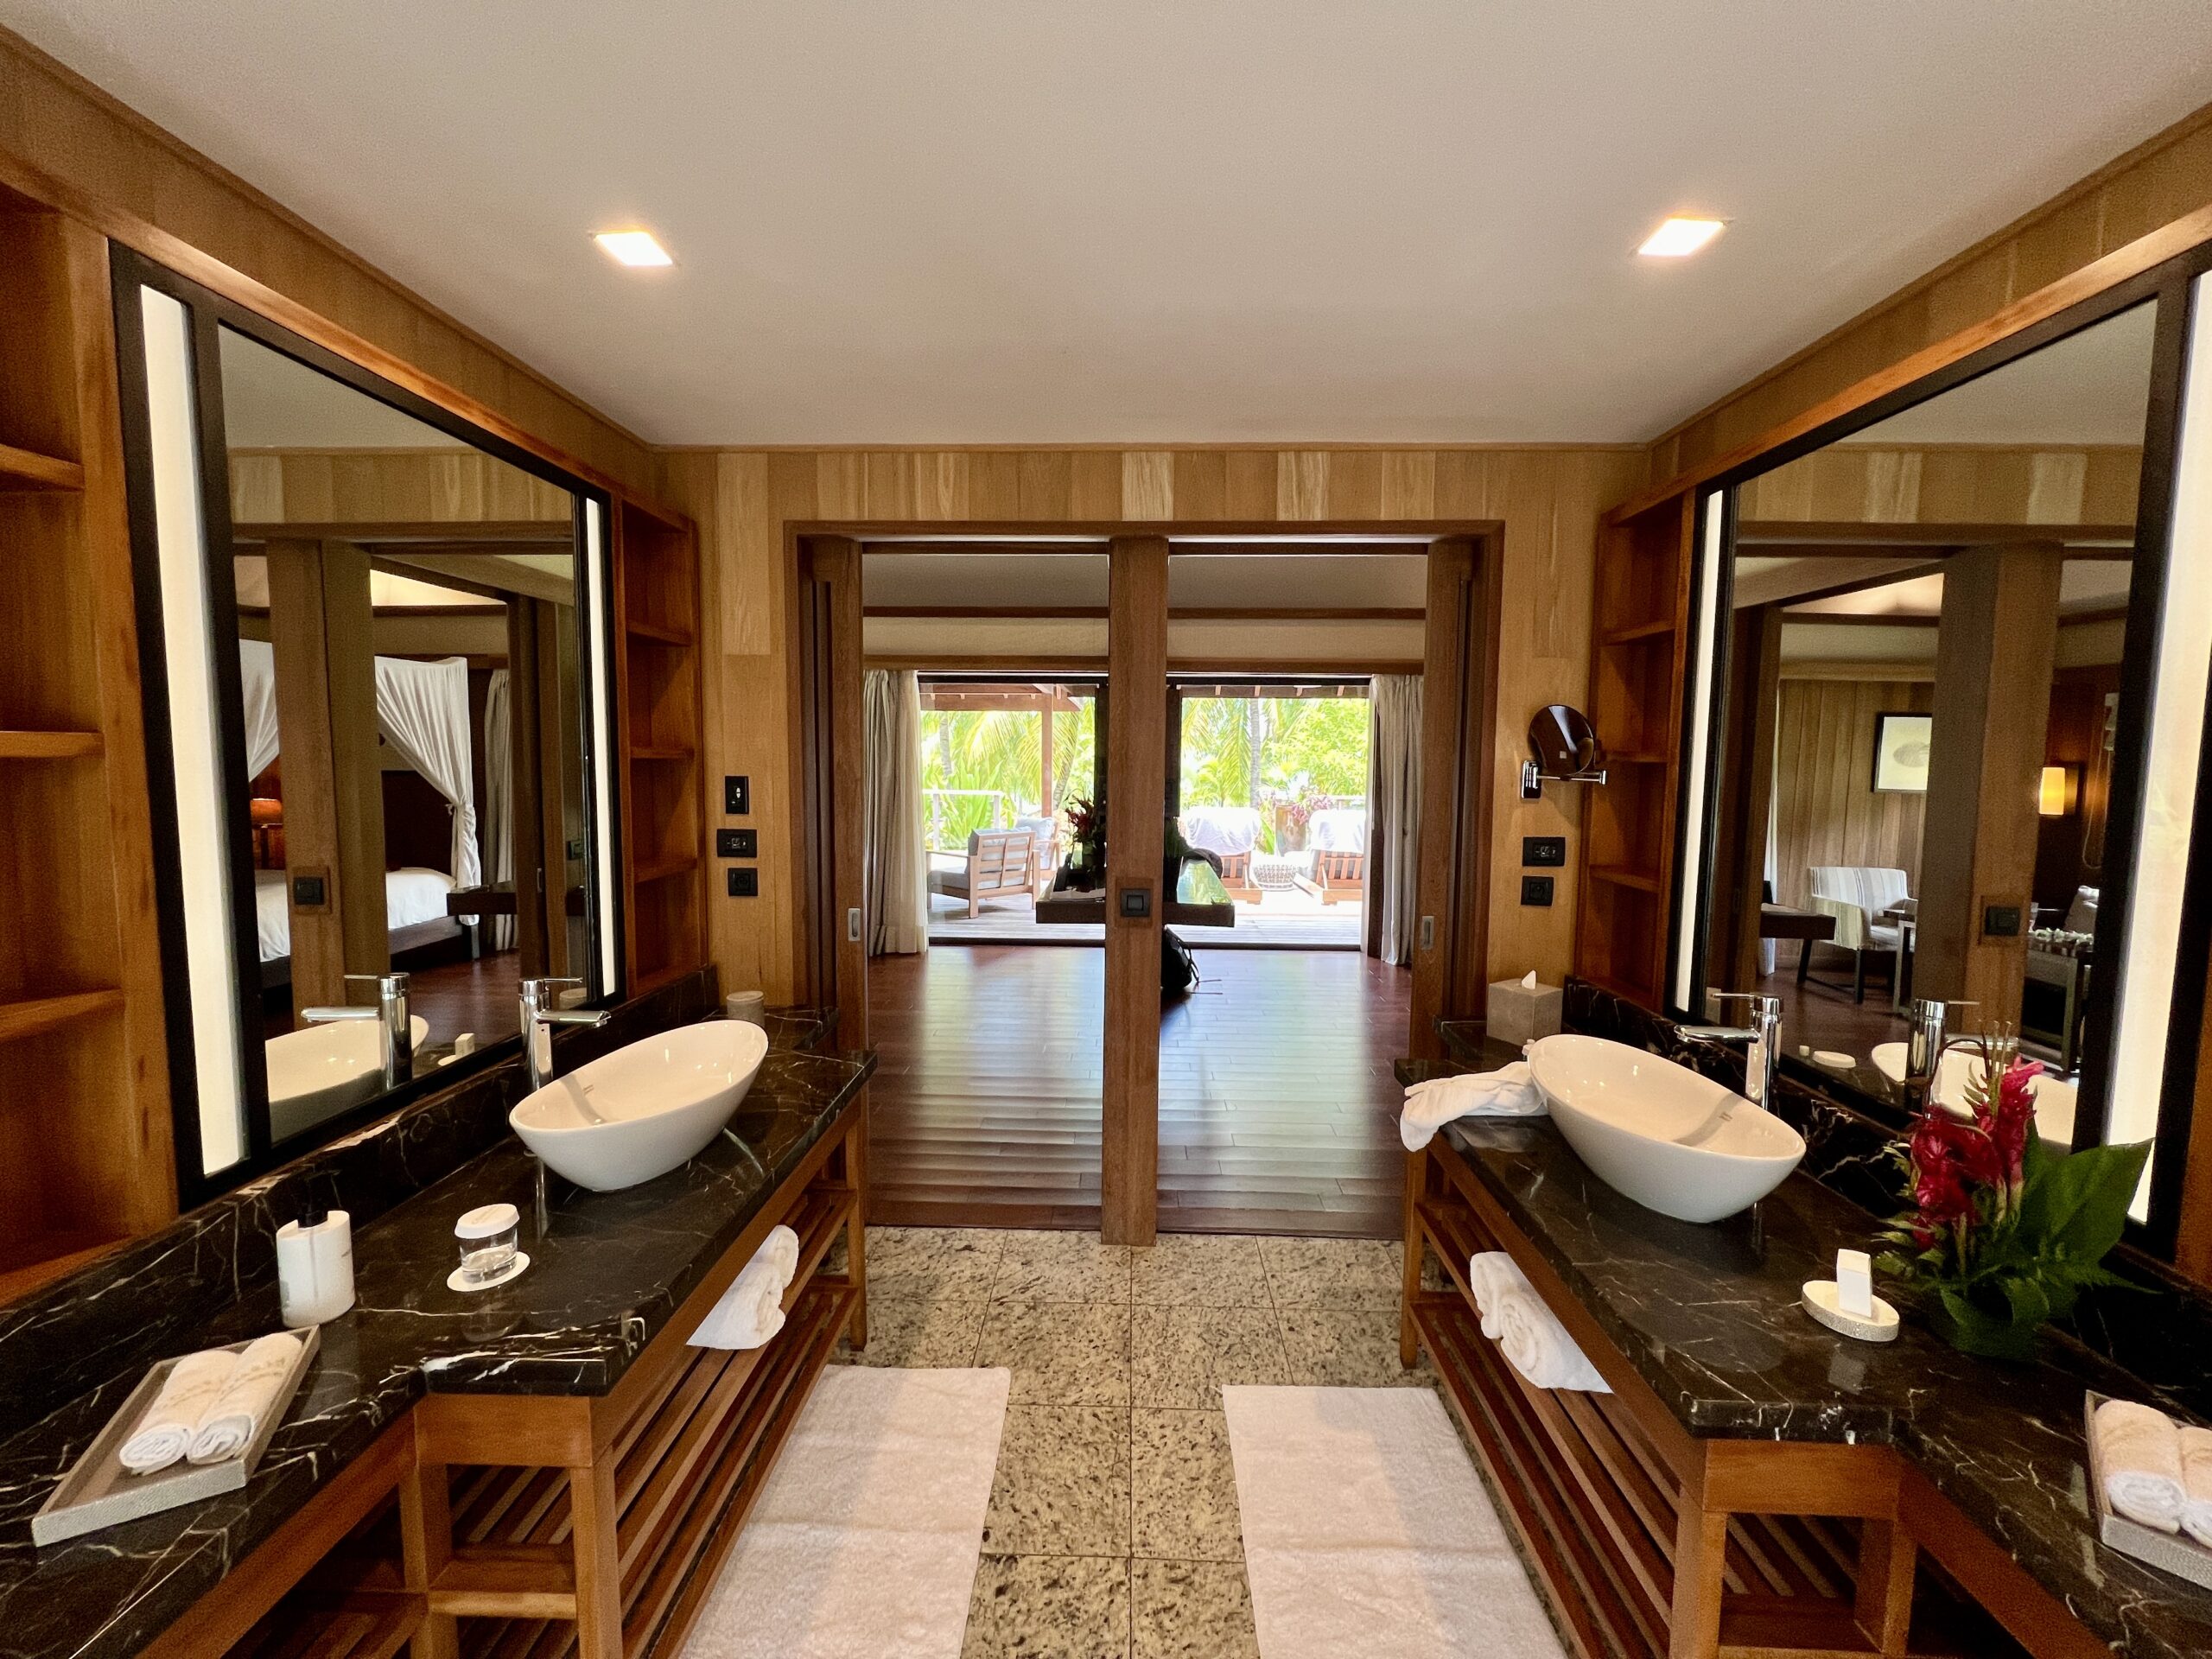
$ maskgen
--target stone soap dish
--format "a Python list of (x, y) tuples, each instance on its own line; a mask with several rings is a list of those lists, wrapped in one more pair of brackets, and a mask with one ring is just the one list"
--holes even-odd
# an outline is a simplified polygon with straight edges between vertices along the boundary
[(1862, 1341), (1882, 1343), (1896, 1340), (1902, 1325), (1897, 1309), (1878, 1296), (1873, 1299), (1872, 1318), (1865, 1318), (1843, 1311), (1836, 1282), (1826, 1280), (1808, 1281), (1801, 1288), (1801, 1305), (1815, 1321), (1841, 1334)]
[[(212, 1465), (175, 1464), (149, 1475), (135, 1475), (123, 1468), (117, 1455), (152, 1403), (177, 1362), (176, 1357), (155, 1363), (32, 1518), (33, 1542), (44, 1546), (245, 1487), (290, 1405), (319, 1349), (319, 1327), (292, 1332), (302, 1339), (300, 1352), (272, 1397), (271, 1405), (255, 1437), (238, 1457)], [(243, 1353), (250, 1342), (227, 1344), (229, 1352)]]
[(2094, 1422), (2097, 1409), (2108, 1397), (2092, 1390), (2086, 1393), (2085, 1415), (2089, 1498), (2098, 1522), (2100, 1540), (2107, 1547), (2154, 1567), (2207, 1588), (2212, 1588), (2212, 1552), (2184, 1534), (2168, 1534), (2140, 1524), (2113, 1510), (2105, 1491), (2105, 1480)]

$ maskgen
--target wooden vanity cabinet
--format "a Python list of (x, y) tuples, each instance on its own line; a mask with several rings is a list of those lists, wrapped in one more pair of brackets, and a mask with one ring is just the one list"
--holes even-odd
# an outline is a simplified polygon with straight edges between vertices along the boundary
[[(1436, 1146), (1408, 1157), (1402, 1357), (1409, 1366), (1427, 1349), (1546, 1600), (1578, 1659), (1830, 1659), (1856, 1655), (2084, 1659), (2109, 1651), (1886, 1445), (1694, 1437), (1630, 1368), (1589, 1314), (1457, 1155)], [(1503, 1249), (1606, 1377), (1611, 1394), (1533, 1388), (1482, 1334), (1466, 1269), (1471, 1255)], [(1424, 1286), (1424, 1255), (1432, 1251), (1450, 1279), (1448, 1289)]]
[[(145, 1651), (149, 1659), (387, 1659), (405, 1647), (418, 1659), (497, 1655), (498, 1659), (641, 1659), (678, 1653), (806, 1398), (842, 1334), (865, 1344), (866, 1301), (862, 1221), (864, 1103), (855, 1100), (606, 1395), (429, 1394)], [(790, 1225), (801, 1241), (783, 1330), (763, 1348), (745, 1352), (693, 1348), (686, 1341), (776, 1224)]]

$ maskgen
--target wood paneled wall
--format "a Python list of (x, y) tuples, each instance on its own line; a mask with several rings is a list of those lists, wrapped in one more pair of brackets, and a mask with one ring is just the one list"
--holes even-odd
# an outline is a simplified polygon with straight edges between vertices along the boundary
[[(1587, 690), (1592, 551), (1598, 514), (1643, 483), (1642, 452), (1618, 448), (1307, 449), (1195, 448), (1160, 449), (682, 451), (664, 456), (663, 499), (700, 524), (707, 594), (707, 777), (715, 788), (728, 772), (751, 776), (762, 852), (762, 897), (711, 902), (713, 951), (730, 989), (760, 986), (773, 999), (792, 990), (798, 915), (788, 736), (797, 706), (787, 620), (795, 524), (1502, 524), (1505, 635), (1498, 707), (1493, 867), (1516, 869), (1522, 835), (1579, 835), (1579, 803), (1559, 791), (1522, 804), (1513, 785), (1530, 713), (1549, 701), (1583, 702)], [(1495, 884), (1490, 917), (1492, 978), (1535, 969), (1548, 981), (1568, 969), (1577, 893), (1567, 880), (1549, 910), (1520, 907), (1517, 882)]]
[(385, 524), (546, 523), (555, 532), (566, 532), (575, 509), (569, 492), (480, 451), (458, 446), (451, 450), (232, 450), (230, 454), (232, 513), (234, 524)]
[(1807, 870), (1815, 865), (1859, 865), (1904, 868), (1918, 891), (1925, 795), (1874, 791), (1871, 785), (1876, 715), (1884, 712), (1930, 712), (1935, 691), (1931, 682), (1872, 682), (1823, 679), (1783, 679), (1778, 697), (1775, 777), (1776, 898), (1782, 904), (1802, 906), (1809, 897)]
[(1730, 450), (1927, 347), (1988, 320), (2005, 306), (2075, 273), (2135, 241), (2212, 207), (2212, 105), (2208, 105), (1909, 285), (1663, 435), (1653, 446), (1653, 479), (1663, 480)]
[(1909, 448), (1836, 444), (1762, 475), (1745, 486), (1738, 497), (1738, 520), (1758, 523), (2029, 524), (2131, 525), (2134, 523), (2142, 455), (2139, 446), (2054, 448), (1965, 445)]
[(519, 443), (607, 481), (649, 493), (655, 477), (654, 456), (639, 440), (288, 210), (10, 32), (0, 29), (0, 181), (71, 213), (118, 240)]

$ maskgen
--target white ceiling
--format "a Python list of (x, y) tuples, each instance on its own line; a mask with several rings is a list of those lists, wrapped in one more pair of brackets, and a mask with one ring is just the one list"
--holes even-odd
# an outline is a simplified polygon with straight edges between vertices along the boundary
[[(10, 25), (645, 436), (660, 442), (1645, 440), (2212, 97), (2212, 41), (2202, 0), (1675, 0), (1667, 6), (1562, 5), (1541, 0), (1132, 0), (1119, 5), (671, 0), (652, 7), (556, 0), (525, 6), (414, 0), (309, 8), (288, 0), (0, 0)], [(1664, 213), (1690, 209), (1730, 217), (1730, 234), (1688, 261), (1637, 261), (1629, 251)], [(660, 232), (679, 263), (658, 274), (614, 269), (585, 232), (634, 223)]]

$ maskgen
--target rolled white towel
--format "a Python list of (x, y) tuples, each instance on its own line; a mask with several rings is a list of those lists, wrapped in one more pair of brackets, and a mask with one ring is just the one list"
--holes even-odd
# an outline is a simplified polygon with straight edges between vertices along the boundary
[(2138, 1523), (2170, 1534), (2178, 1532), (2185, 1503), (2180, 1436), (2173, 1421), (2156, 1408), (2133, 1402), (2110, 1399), (2097, 1408), (2094, 1421), (2107, 1498), (2116, 1511)]
[(238, 1365), (239, 1357), (219, 1348), (187, 1355), (175, 1362), (157, 1395), (118, 1454), (122, 1465), (135, 1474), (151, 1474), (168, 1466), (188, 1455), (199, 1425), (221, 1394)]
[(1407, 1088), (1401, 1118), (1402, 1141), (1408, 1151), (1419, 1151), (1427, 1145), (1445, 1123), (1470, 1116), (1517, 1117), (1543, 1116), (1547, 1109), (1527, 1062), (1515, 1062), (1496, 1071), (1429, 1079)]
[(287, 1332), (258, 1338), (244, 1351), (223, 1389), (200, 1422), (188, 1456), (195, 1465), (219, 1463), (241, 1455), (251, 1442), (276, 1402), (276, 1393), (301, 1351), (301, 1338)]
[(786, 1319), (781, 1303), (798, 1265), (798, 1239), (790, 1228), (775, 1227), (729, 1288), (689, 1339), (690, 1345), (728, 1350), (749, 1350), (762, 1346), (779, 1332)]
[(1510, 1363), (1534, 1386), (1548, 1389), (1564, 1389), (1608, 1394), (1611, 1389), (1549, 1309), (1526, 1283), (1500, 1293), (1497, 1317), (1499, 1346)]
[(2212, 1548), (2212, 1429), (2188, 1426), (2178, 1432), (2184, 1497), (2180, 1524), (2196, 1541)]
[(1494, 1341), (1500, 1335), (1496, 1315), (1503, 1291), (1525, 1286), (1525, 1278), (1508, 1254), (1497, 1250), (1473, 1254), (1469, 1262), (1469, 1281), (1481, 1319), (1481, 1333)]

